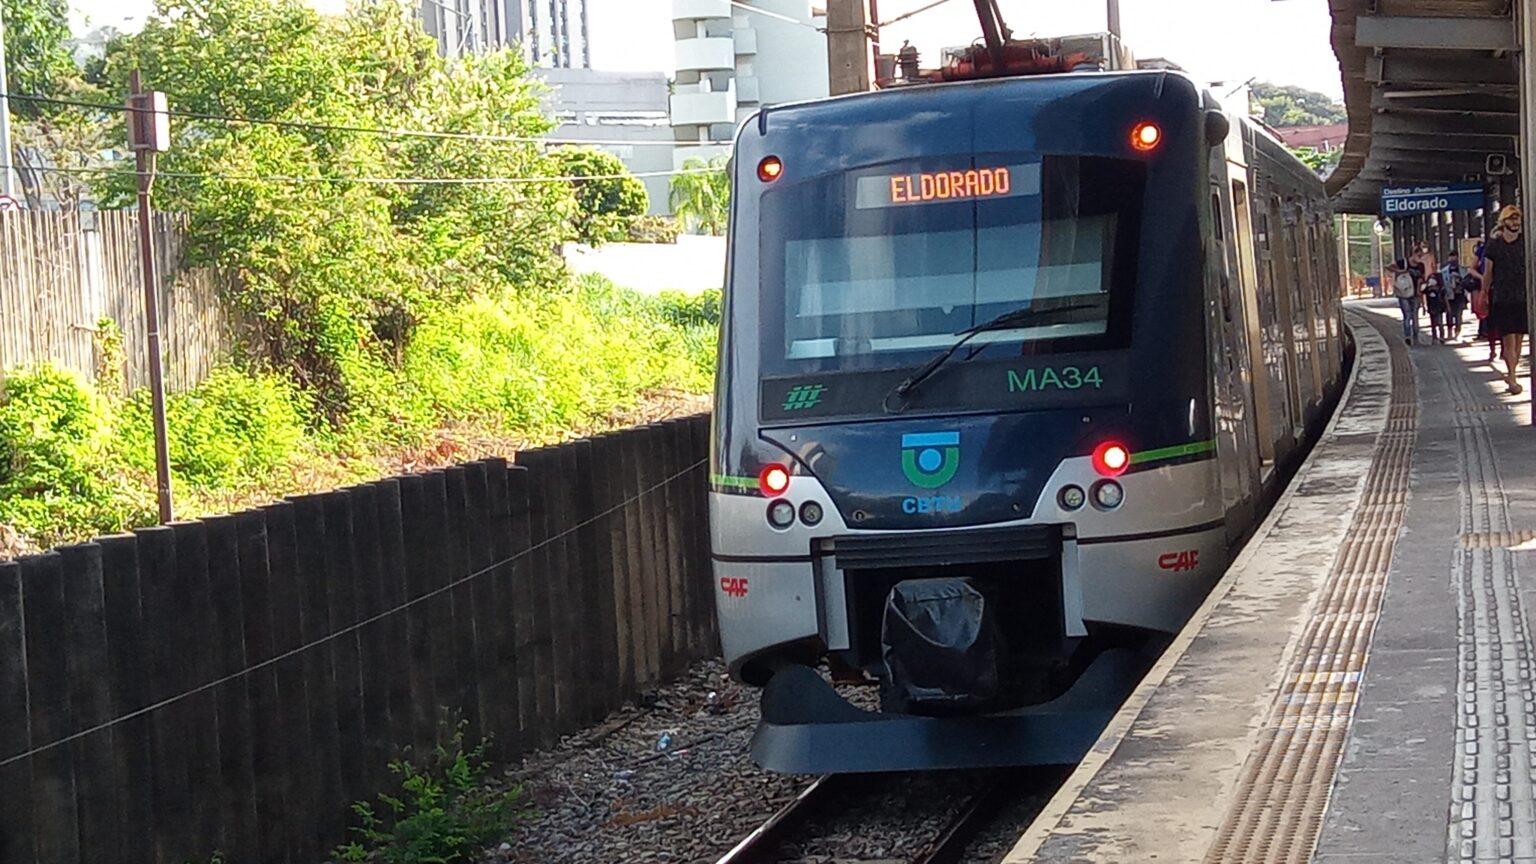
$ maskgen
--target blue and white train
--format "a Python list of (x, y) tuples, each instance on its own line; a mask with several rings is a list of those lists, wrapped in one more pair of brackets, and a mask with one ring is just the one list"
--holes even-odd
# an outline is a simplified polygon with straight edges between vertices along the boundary
[[(1169, 635), (1182, 627), (1272, 499), (1339, 390), (1346, 358), (1331, 215), (1320, 180), (1252, 120), (1228, 115), (1185, 75), (1167, 71), (1069, 73), (914, 86), (760, 110), (736, 135), (727, 276), (711, 457), (712, 552), (721, 640), (732, 675), (766, 689), (753, 757), (770, 770), (819, 772), (1075, 762)], [(879, 693), (879, 711), (851, 704), (827, 679), (866, 682)]]

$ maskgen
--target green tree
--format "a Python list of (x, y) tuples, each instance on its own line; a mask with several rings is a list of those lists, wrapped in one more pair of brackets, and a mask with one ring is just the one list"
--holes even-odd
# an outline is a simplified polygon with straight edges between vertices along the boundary
[(592, 148), (561, 148), (552, 152), (551, 157), (561, 175), (582, 178), (571, 181), (576, 206), (573, 221), (577, 241), (593, 246), (626, 239), (631, 219), (644, 215), (649, 203), (644, 183), (630, 174), (620, 159), (612, 154)]
[[(361, 413), (388, 429), (398, 402), (395, 371), (413, 329), (434, 310), (480, 292), (553, 285), (562, 270), (554, 251), (571, 233), (572, 194), (568, 184), (537, 179), (557, 173), (552, 162), (532, 140), (552, 127), (539, 111), (538, 92), (517, 52), (503, 51), (446, 61), (405, 4), (359, 4), (346, 16), (321, 15), (299, 0), (162, 0), (140, 33), (112, 44), (102, 75), (114, 92), (124, 92), (130, 70), (140, 69), (146, 86), (167, 92), (172, 107), (193, 114), (284, 121), (284, 125), (175, 117), (172, 149), (162, 156), (157, 205), (188, 214), (190, 263), (213, 266), (233, 276), (232, 302), (254, 325), (258, 354), (311, 392), (321, 415), (336, 423)], [(422, 128), (497, 136), (499, 140), (378, 134), (350, 130)], [(120, 175), (114, 187), (117, 202), (131, 198), (131, 177)]]
[[(11, 93), (51, 97), (63, 95), (79, 74), (66, 43), (71, 36), (68, 20), (69, 9), (66, 0), (0, 0), (0, 17), (3, 15), (7, 86)], [(50, 107), (42, 103), (16, 100), (11, 103), (11, 112), (21, 119), (33, 119), (47, 112)]]
[(685, 173), (674, 176), (670, 184), (669, 202), (676, 216), (693, 230), (712, 235), (722, 235), (726, 229), (729, 206), (730, 184), (725, 157), (717, 157), (708, 162), (695, 158), (687, 159), (682, 168), (693, 173)]
[[(111, 114), (67, 105), (18, 98), (9, 101), (13, 120), (14, 152), (7, 161), (17, 167), (22, 193), (34, 209), (47, 201), (70, 209), (90, 194), (86, 175), (62, 173), (51, 169), (97, 168), (112, 120)], [(12, 94), (85, 102), (100, 101), (100, 94), (88, 83), (74, 62), (67, 44), (70, 34), (66, 0), (0, 0), (0, 16), (4, 17), (7, 87)]]
[(1275, 128), (1343, 123), (1347, 121), (1347, 114), (1343, 105), (1328, 95), (1296, 86), (1277, 85), (1266, 82), (1257, 82), (1251, 88), (1252, 112), (1262, 118), (1266, 124)]

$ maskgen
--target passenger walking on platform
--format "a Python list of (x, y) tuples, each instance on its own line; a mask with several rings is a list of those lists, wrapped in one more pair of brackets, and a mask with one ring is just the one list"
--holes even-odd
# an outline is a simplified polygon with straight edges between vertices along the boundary
[(1402, 317), (1403, 333), (1406, 345), (1412, 346), (1416, 340), (1418, 333), (1418, 287), (1407, 262), (1399, 259), (1387, 268)]
[(1459, 265), (1458, 254), (1454, 250), (1448, 253), (1446, 264), (1442, 267), (1440, 274), (1448, 296), (1447, 328), (1450, 340), (1459, 341), (1463, 315), (1468, 303), (1467, 287), (1464, 281), (1465, 275)]
[(1500, 210), (1498, 234), (1486, 244), (1486, 261), (1482, 281), (1488, 292), (1489, 309), (1488, 320), (1490, 335), (1501, 342), (1507, 392), (1515, 395), (1524, 391), (1516, 378), (1524, 337), (1528, 330), (1525, 293), (1525, 259), (1522, 233), (1523, 215), (1518, 205), (1509, 205)]
[(1422, 293), (1431, 324), (1431, 336), (1434, 344), (1444, 344), (1447, 338), (1447, 324), (1448, 298), (1442, 275), (1438, 272), (1432, 272), (1426, 277)]

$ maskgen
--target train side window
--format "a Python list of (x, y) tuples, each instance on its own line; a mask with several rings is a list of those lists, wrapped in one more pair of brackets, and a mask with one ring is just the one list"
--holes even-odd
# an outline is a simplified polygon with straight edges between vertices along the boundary
[(1220, 197), (1218, 193), (1213, 192), (1211, 196), (1211, 209), (1212, 219), (1214, 227), (1215, 239), (1219, 241), (1224, 241), (1224, 217)]

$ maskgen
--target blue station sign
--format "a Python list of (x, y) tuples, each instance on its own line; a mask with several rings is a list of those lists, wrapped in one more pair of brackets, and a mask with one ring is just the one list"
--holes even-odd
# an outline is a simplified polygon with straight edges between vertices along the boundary
[(1484, 189), (1480, 183), (1459, 183), (1429, 186), (1384, 187), (1381, 192), (1382, 213), (1387, 216), (1398, 216), (1424, 213), (1478, 209), (1484, 206)]

